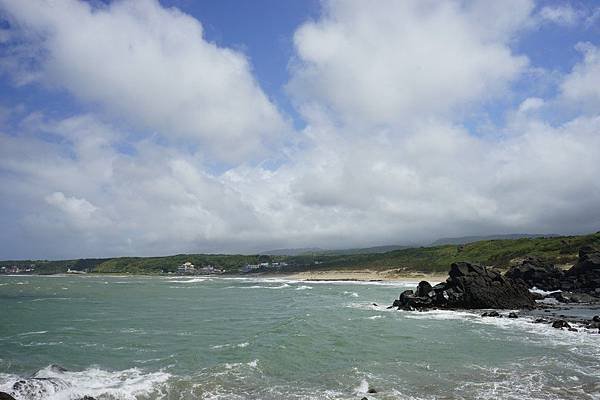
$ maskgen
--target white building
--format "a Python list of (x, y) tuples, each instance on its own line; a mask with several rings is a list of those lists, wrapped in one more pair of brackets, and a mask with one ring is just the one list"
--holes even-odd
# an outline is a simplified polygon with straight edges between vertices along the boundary
[(184, 274), (188, 273), (192, 273), (196, 272), (196, 269), (194, 265), (190, 262), (185, 262), (184, 264), (180, 265), (177, 269), (178, 273), (184, 273)]

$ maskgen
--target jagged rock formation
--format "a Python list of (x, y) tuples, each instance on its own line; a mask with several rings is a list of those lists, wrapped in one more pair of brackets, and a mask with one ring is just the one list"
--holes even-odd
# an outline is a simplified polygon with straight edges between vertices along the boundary
[(530, 287), (534, 287), (546, 291), (550, 291), (559, 290), (561, 287), (561, 282), (564, 277), (564, 272), (550, 263), (544, 261), (537, 257), (527, 257), (522, 263), (521, 265), (513, 267), (506, 272), (505, 276), (513, 280), (521, 279)]
[(535, 302), (525, 283), (521, 281), (502, 276), (499, 272), (478, 265), (465, 262), (452, 263), (449, 273), (449, 277), (445, 282), (432, 286), (426, 281), (420, 282), (415, 293), (411, 290), (404, 291), (392, 306), (407, 310), (435, 308), (458, 309), (473, 309), (496, 308), (500, 309), (533, 307)]
[(523, 261), (522, 265), (513, 267), (504, 276), (513, 279), (521, 279), (529, 286), (548, 291), (562, 290), (562, 292), (551, 295), (561, 302), (588, 302), (597, 301), (600, 296), (600, 251), (590, 246), (585, 246), (580, 249), (578, 261), (573, 267), (566, 271), (561, 271), (553, 265), (534, 257), (530, 257)]

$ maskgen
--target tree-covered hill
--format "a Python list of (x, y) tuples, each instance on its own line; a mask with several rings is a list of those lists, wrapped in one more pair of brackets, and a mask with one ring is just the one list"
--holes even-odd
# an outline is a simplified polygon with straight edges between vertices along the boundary
[(450, 264), (457, 261), (469, 261), (504, 268), (524, 257), (530, 255), (538, 256), (558, 264), (572, 263), (577, 257), (578, 249), (584, 245), (600, 246), (600, 232), (594, 234), (575, 236), (561, 236), (480, 241), (461, 245), (447, 245), (409, 248), (380, 253), (356, 254), (351, 250), (346, 254), (336, 254), (318, 253), (290, 256), (203, 254), (184, 254), (160, 257), (126, 257), (99, 259), (85, 259), (56, 261), (38, 260), (0, 261), (0, 267), (18, 266), (23, 267), (35, 267), (35, 273), (57, 273), (64, 272), (68, 269), (100, 273), (138, 273), (151, 274), (176, 271), (178, 266), (188, 261), (200, 267), (210, 265), (223, 269), (229, 273), (238, 273), (241, 268), (247, 264), (257, 264), (263, 262), (285, 262), (287, 266), (271, 271), (287, 272), (311, 270), (368, 268), (377, 270), (398, 269), (406, 271), (437, 272), (445, 272)]

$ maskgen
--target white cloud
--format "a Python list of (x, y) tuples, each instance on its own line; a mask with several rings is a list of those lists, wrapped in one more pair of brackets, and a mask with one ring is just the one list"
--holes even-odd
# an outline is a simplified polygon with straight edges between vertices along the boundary
[(523, 113), (524, 113), (537, 110), (541, 108), (545, 103), (545, 102), (542, 98), (534, 97), (530, 97), (526, 99), (519, 105), (519, 111)]
[(45, 197), (45, 201), (49, 204), (57, 208), (66, 214), (67, 218), (76, 223), (76, 225), (86, 229), (90, 229), (90, 223), (93, 223), (94, 214), (99, 209), (85, 199), (82, 199), (74, 197), (67, 197), (61, 192), (55, 192)]
[(589, 43), (578, 43), (577, 48), (584, 56), (583, 61), (575, 65), (571, 72), (565, 78), (561, 86), (562, 94), (567, 101), (582, 105), (591, 110), (597, 112), (600, 102), (600, 49)]
[(561, 4), (563, 5), (546, 6), (541, 9), (538, 14), (542, 22), (550, 22), (558, 25), (570, 27), (575, 25), (583, 19), (585, 15), (582, 11), (574, 8), (569, 4)]
[[(126, 131), (93, 114), (55, 120), (37, 112), (25, 117), (13, 132), (0, 134), (0, 221), (10, 220), (12, 229), (3, 230), (0, 251), (21, 256), (81, 256), (148, 255), (206, 251), (249, 251), (278, 247), (344, 247), (427, 241), (443, 236), (519, 232), (566, 233), (596, 230), (600, 220), (600, 164), (597, 160), (600, 125), (595, 88), (597, 52), (594, 46), (581, 47), (585, 58), (564, 78), (559, 99), (529, 97), (508, 111), (508, 124), (483, 137), (470, 133), (464, 114), (497, 96), (511, 96), (510, 81), (521, 78), (527, 60), (512, 53), (511, 40), (534, 19), (531, 2), (375, 2), (325, 2), (326, 13), (321, 19), (302, 25), (295, 36), (298, 54), (289, 90), (306, 118), (307, 127), (297, 134), (297, 144), (278, 148), (287, 160), (270, 168), (243, 162), (222, 173), (209, 171), (204, 147), (195, 151), (148, 138), (132, 140)], [(132, 24), (149, 36), (149, 47), (155, 43), (155, 21), (178, 22), (198, 28), (200, 24), (173, 10), (158, 9), (155, 3), (120, 2), (90, 14), (89, 7), (65, 0), (57, 7), (78, 7), (91, 25), (114, 28), (111, 38)], [(560, 100), (565, 105), (589, 109), (562, 123), (549, 123), (543, 114)], [(28, 24), (61, 30), (53, 18), (28, 10)], [(51, 61), (45, 59), (44, 77), (59, 83)], [(170, 53), (149, 52), (159, 65), (169, 65)], [(214, 87), (216, 99), (228, 97), (231, 85)], [(87, 49), (91, 60), (106, 54), (101, 41), (97, 50)], [(166, 93), (166, 97), (189, 93), (176, 81), (177, 93)], [(119, 144), (125, 139), (133, 151), (119, 152)], [(92, 99), (113, 107), (111, 96)], [(198, 40), (218, 54), (231, 53)], [(253, 141), (245, 136), (237, 138), (242, 148)], [(138, 7), (155, 12), (137, 16)], [(22, 2), (13, 7), (27, 9), (29, 3)], [(246, 64), (243, 75), (252, 78)], [(162, 99), (153, 105), (160, 108)]]
[[(40, 80), (48, 84), (65, 88), (80, 99), (96, 104), (146, 130), (208, 146), (207, 154), (218, 159), (234, 162), (258, 154), (272, 143), (278, 141), (288, 128), (284, 119), (262, 91), (253, 76), (247, 58), (241, 53), (205, 41), (201, 22), (175, 9), (165, 9), (154, 0), (116, 1), (107, 6), (92, 7), (89, 3), (73, 0), (51, 2), (38, 0), (30, 1), (1, 0), (0, 4), (20, 34), (11, 54), (4, 58), (4, 69), (19, 73), (15, 78), (22, 84)], [(33, 64), (39, 67), (24, 69)]]
[(289, 89), (301, 107), (310, 108), (318, 105), (327, 108), (342, 122), (352, 126), (363, 124), (407, 124), (416, 119), (461, 116), (460, 111), (471, 105), (479, 106), (484, 102), (502, 94), (511, 80), (515, 79), (527, 64), (526, 57), (513, 54), (508, 44), (513, 35), (524, 26), (532, 8), (532, 3), (527, 1), (496, 2), (491, 12), (488, 8), (490, 2), (473, 2), (467, 5), (457, 2), (402, 1), (332, 1), (327, 3), (325, 15), (316, 21), (306, 23), (297, 30), (294, 39), (298, 55)]

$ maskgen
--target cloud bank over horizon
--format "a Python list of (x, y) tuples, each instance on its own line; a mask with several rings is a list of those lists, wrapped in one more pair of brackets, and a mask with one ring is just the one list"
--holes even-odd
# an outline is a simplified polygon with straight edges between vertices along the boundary
[[(188, 252), (249, 252), (277, 248), (304, 247), (341, 248), (387, 244), (426, 243), (441, 237), (525, 232), (546, 233), (580, 233), (600, 230), (600, 43), (592, 40), (600, 22), (598, 9), (523, 0), (490, 3), (482, 1), (323, 1), (316, 18), (309, 18), (289, 33), (288, 81), (281, 88), (292, 108), (276, 102), (272, 89), (258, 80), (250, 49), (208, 40), (203, 21), (179, 8), (167, 6), (155, 0), (126, 0), (100, 4), (71, 0), (57, 2), (0, 0), (0, 81), (12, 90), (30, 93), (34, 99), (17, 103), (2, 95), (0, 101), (0, 258), (55, 258), (169, 254)], [(573, 37), (568, 49), (574, 56), (555, 66), (538, 54), (527, 39), (567, 30)]]

